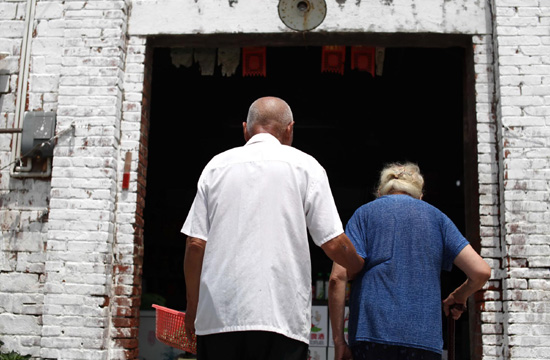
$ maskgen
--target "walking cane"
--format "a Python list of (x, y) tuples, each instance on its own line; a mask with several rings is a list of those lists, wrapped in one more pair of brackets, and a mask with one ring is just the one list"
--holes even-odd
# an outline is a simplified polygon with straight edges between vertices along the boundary
[(449, 311), (449, 314), (447, 318), (448, 334), (448, 343), (447, 347), (448, 353), (447, 359), (450, 360), (455, 360), (455, 321), (452, 317), (452, 315)]
[(452, 316), (451, 309), (455, 308), (458, 310), (465, 311), (465, 306), (461, 304), (452, 304), (449, 309), (449, 314), (447, 318), (448, 330), (448, 360), (455, 360), (455, 321)]

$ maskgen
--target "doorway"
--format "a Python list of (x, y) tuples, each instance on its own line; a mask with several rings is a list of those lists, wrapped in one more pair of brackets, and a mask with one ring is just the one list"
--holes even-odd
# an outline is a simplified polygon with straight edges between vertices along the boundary
[[(326, 170), (340, 215), (344, 225), (359, 206), (373, 199), (379, 171), (386, 162), (411, 161), (418, 163), (426, 179), (426, 191), (424, 199), (447, 214), (464, 234), (466, 225), (464, 178), (464, 101), (463, 94), (465, 49), (461, 47), (386, 47), (382, 74), (377, 76), (351, 69), (347, 62), (343, 74), (321, 73), (321, 46), (273, 46), (266, 49), (267, 77), (243, 77), (239, 66), (233, 76), (223, 76), (218, 67), (212, 76), (203, 76), (197, 63), (185, 68), (173, 65), (169, 46), (154, 48), (147, 181), (144, 242), (143, 293), (151, 299), (163, 299), (167, 307), (182, 310), (186, 307), (183, 262), (185, 239), (180, 230), (194, 197), (198, 178), (205, 164), (217, 153), (244, 144), (241, 122), (245, 121), (249, 105), (259, 97), (269, 95), (281, 97), (291, 105), (296, 123), (293, 146), (314, 156)], [(457, 323), (457, 360), (470, 359), (468, 317), (464, 316)], [(330, 272), (331, 262), (317, 246), (311, 246), (312, 274)], [(465, 279), (457, 270), (442, 276), (442, 295), (446, 295)]]

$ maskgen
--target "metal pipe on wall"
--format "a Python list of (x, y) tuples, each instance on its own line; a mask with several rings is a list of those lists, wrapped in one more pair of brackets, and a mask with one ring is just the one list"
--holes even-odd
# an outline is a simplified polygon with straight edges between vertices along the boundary
[[(31, 46), (36, 4), (37, 0), (27, 0), (23, 38), (21, 49), (21, 53), (19, 69), (18, 84), (16, 97), (15, 118), (14, 128), (18, 129), (22, 128), (23, 119), (25, 112), (30, 62)], [(14, 141), (12, 141), (12, 146), (11, 159), (10, 163), (14, 163), (18, 161), (21, 144), (21, 132), (14, 132)], [(16, 176), (20, 175), (16, 172), (15, 167), (10, 167), (10, 176)], [(24, 169), (18, 168), (19, 171)]]

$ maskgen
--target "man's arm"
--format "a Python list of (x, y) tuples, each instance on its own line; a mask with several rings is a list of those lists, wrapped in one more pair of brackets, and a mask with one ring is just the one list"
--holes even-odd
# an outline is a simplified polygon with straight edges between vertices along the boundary
[(189, 337), (196, 331), (194, 325), (198, 303), (199, 295), (200, 281), (203, 259), (206, 245), (206, 241), (198, 238), (188, 237), (186, 241), (186, 248), (184, 260), (184, 272), (186, 287), (187, 306), (185, 320), (185, 330)]
[(328, 257), (332, 260), (347, 269), (347, 276), (351, 279), (360, 272), (364, 264), (364, 259), (358, 255), (353, 244), (344, 232), (338, 236), (324, 243), (321, 247)]
[[(491, 270), (489, 266), (469, 244), (457, 255), (453, 263), (462, 270), (467, 275), (467, 280), (450, 294), (443, 302), (445, 314), (448, 315), (450, 307), (455, 304), (462, 305), (466, 305), (468, 297), (483, 287), (484, 285), (489, 279), (491, 275)], [(459, 318), (464, 310), (464, 308), (460, 309), (451, 309), (452, 315), (455, 320)]]

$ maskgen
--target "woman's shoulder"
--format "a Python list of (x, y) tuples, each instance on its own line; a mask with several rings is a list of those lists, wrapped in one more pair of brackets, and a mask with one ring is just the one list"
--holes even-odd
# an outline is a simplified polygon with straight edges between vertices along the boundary
[(372, 202), (371, 207), (386, 208), (395, 208), (405, 210), (412, 210), (420, 212), (424, 212), (429, 213), (433, 215), (440, 216), (445, 216), (445, 214), (435, 206), (424, 200), (415, 198), (408, 195), (404, 195), (398, 194), (396, 195), (386, 195), (378, 198)]

